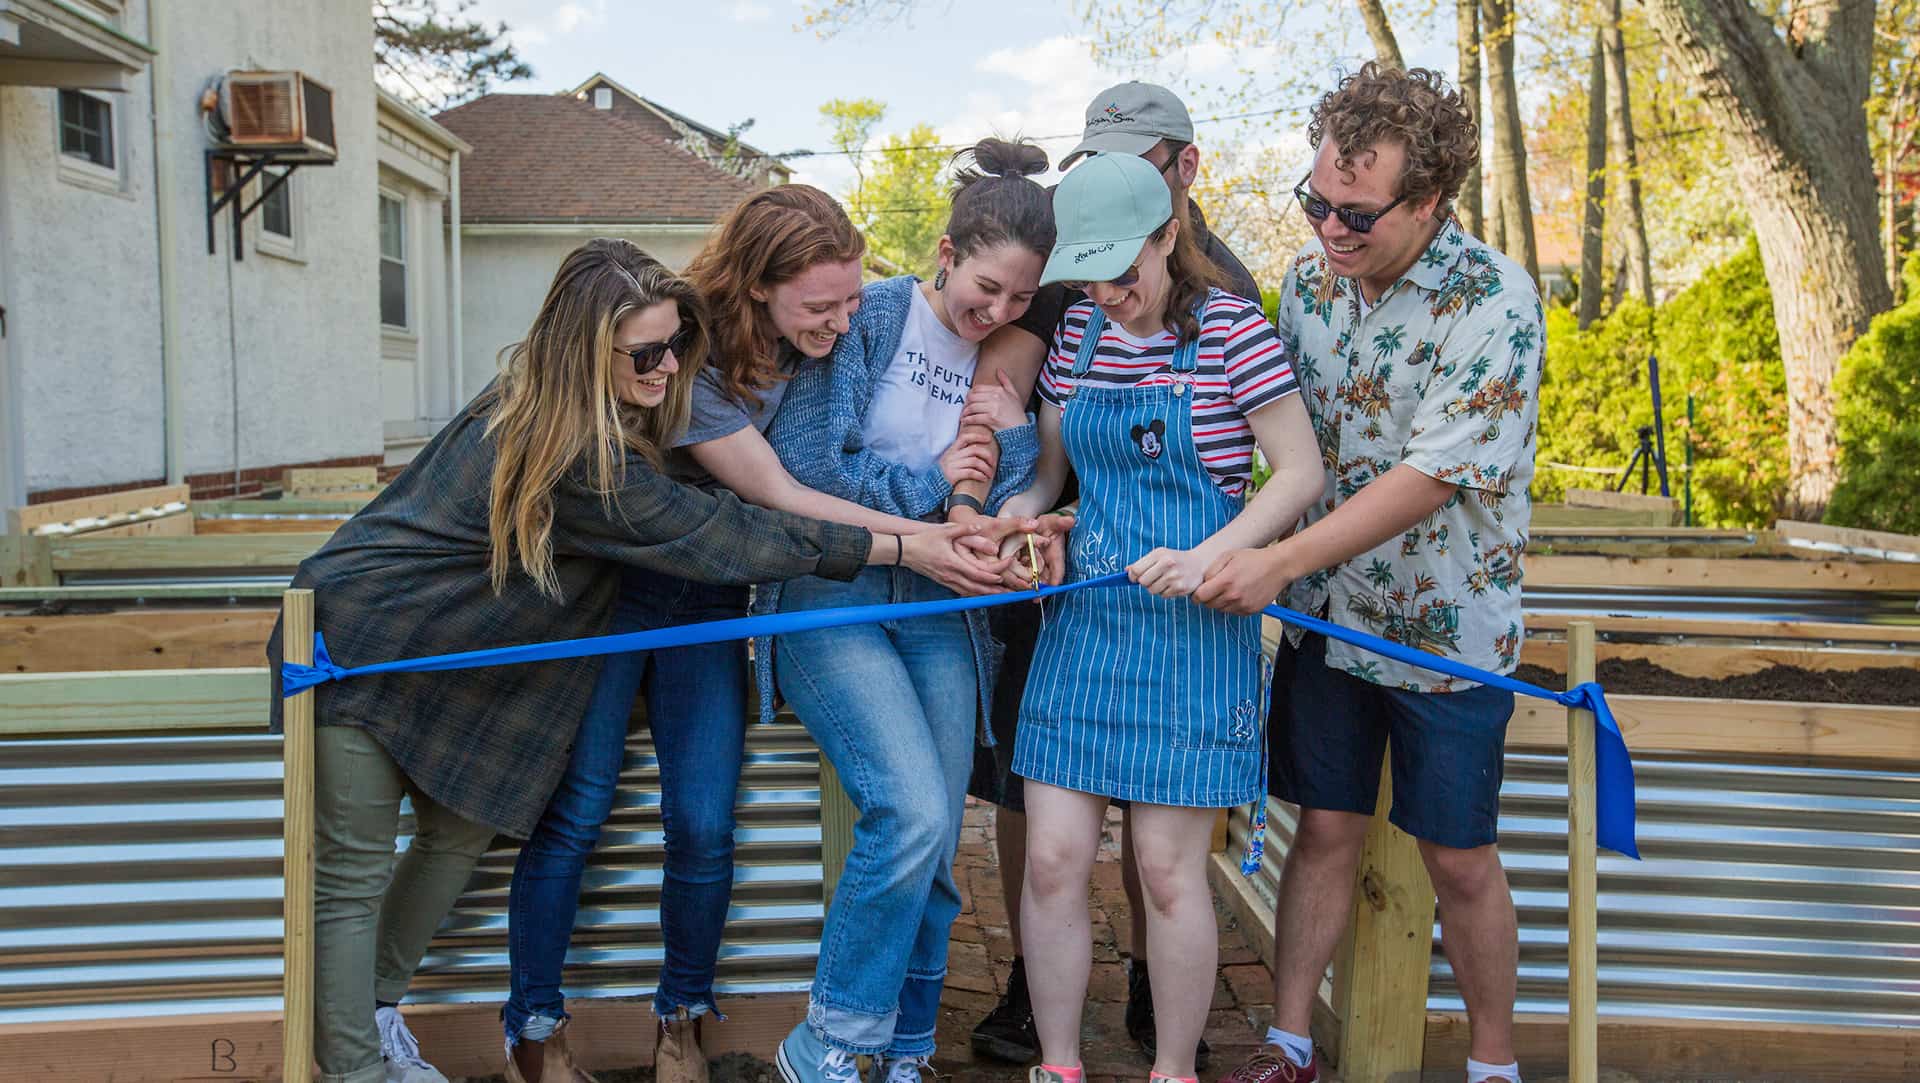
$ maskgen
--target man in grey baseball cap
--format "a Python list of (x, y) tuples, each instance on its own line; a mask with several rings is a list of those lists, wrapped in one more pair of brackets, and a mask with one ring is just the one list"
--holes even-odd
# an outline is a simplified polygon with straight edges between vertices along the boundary
[[(1002, 999), (972, 1033), (972, 1048), (979, 1057), (1021, 1064), (1039, 1055), (1027, 990), (1018, 922), (1019, 894), (1025, 858), (1023, 781), (1010, 770), (1016, 720), (1037, 636), (1039, 618), (1036, 606), (1009, 606), (993, 611), (992, 629), (1006, 649), (994, 694), (990, 721), (999, 746), (978, 751), (969, 793), (996, 806), (996, 846), (1015, 957)], [(1059, 162), (1064, 171), (1092, 155), (1115, 154), (1142, 158), (1157, 169), (1167, 186), (1171, 207), (1186, 207), (1186, 224), (1205, 255), (1222, 271), (1229, 291), (1259, 304), (1260, 288), (1241, 262), (1207, 227), (1205, 219), (1188, 194), (1198, 175), (1201, 151), (1194, 144), (1194, 126), (1187, 107), (1172, 90), (1132, 80), (1103, 90), (1088, 103), (1082, 141)], [(1031, 389), (1064, 311), (1083, 296), (1057, 283), (1041, 287), (1023, 316), (996, 332), (983, 344), (974, 386), (996, 387), (996, 373), (1005, 372), (1016, 388)], [(1123, 879), (1131, 912), (1129, 992), (1125, 1018), (1127, 1033), (1152, 1056), (1155, 1034), (1143, 916), (1145, 905), (1130, 843), (1123, 846)], [(1202, 1040), (1195, 1066), (1204, 1067), (1210, 1051)], [(952, 521), (972, 515), (971, 509), (949, 507)], [(1062, 504), (1074, 501), (1072, 484)]]
[(1145, 157), (1164, 140), (1188, 147), (1194, 143), (1193, 123), (1185, 104), (1167, 88), (1138, 81), (1129, 81), (1107, 89), (1095, 97), (1086, 110), (1082, 141), (1059, 162), (1063, 172), (1084, 156), (1099, 153), (1114, 153)]

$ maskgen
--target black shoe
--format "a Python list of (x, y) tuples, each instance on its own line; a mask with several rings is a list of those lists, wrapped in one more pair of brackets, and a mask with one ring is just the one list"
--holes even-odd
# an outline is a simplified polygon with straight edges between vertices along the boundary
[[(1128, 1034), (1143, 1050), (1149, 1058), (1157, 1056), (1156, 1024), (1147, 962), (1133, 958), (1128, 964), (1128, 999), (1125, 1014), (1125, 1023)], [(1195, 1071), (1205, 1069), (1210, 1057), (1210, 1048), (1205, 1039), (1201, 1037), (1195, 1051)]]
[(1014, 957), (1006, 993), (991, 1012), (976, 1026), (971, 1035), (971, 1047), (976, 1055), (1012, 1064), (1025, 1064), (1038, 1057), (1040, 1051), (1022, 958)]

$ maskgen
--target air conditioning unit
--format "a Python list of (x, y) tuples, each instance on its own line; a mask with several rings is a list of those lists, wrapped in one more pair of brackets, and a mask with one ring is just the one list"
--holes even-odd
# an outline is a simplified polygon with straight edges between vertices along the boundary
[(273, 153), (278, 160), (292, 162), (330, 163), (338, 159), (332, 108), (333, 93), (328, 87), (299, 72), (232, 71), (223, 80), (220, 95), (221, 118), (226, 129), (223, 145), (240, 152)]

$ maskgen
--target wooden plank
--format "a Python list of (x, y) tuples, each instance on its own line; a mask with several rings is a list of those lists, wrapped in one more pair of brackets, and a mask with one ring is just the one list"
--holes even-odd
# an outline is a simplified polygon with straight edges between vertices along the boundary
[(223, 606), (215, 608), (136, 608), (111, 612), (87, 612), (45, 616), (0, 616), (0, 654), (6, 673), (48, 673), (252, 667), (261, 664), (276, 614), (272, 608)]
[[(1788, 1081), (1795, 1083), (1913, 1083), (1920, 1060), (1920, 1029), (1765, 1023), (1727, 1023), (1605, 1015), (1598, 1023), (1598, 1042), (1604, 1066), (1645, 1081), (1717, 1080)], [(1567, 1071), (1567, 1023), (1565, 1015), (1525, 1014), (1515, 1017), (1515, 1044), (1523, 1077), (1530, 1080), (1559, 1076)], [(1456, 1073), (1471, 1051), (1469, 1030), (1464, 1013), (1432, 1013), (1427, 1016), (1426, 1064)]]
[(1678, 525), (1682, 510), (1677, 499), (1657, 495), (1576, 488), (1571, 488), (1566, 491), (1564, 499), (1567, 506), (1653, 512), (1664, 512), (1672, 516), (1672, 525)]
[(1387, 821), (1391, 802), (1391, 770), (1384, 760), (1378, 805), (1363, 848), (1348, 931), (1335, 955), (1334, 1007), (1341, 1020), (1338, 1061), (1342, 1083), (1383, 1083), (1402, 1078), (1418, 1078), (1422, 1063), (1424, 1014), (1432, 954), (1435, 896), (1415, 840)]
[(49, 539), (27, 535), (9, 534), (0, 536), (0, 588), (12, 588), (48, 586), (58, 583), (52, 564)]
[(350, 517), (368, 503), (362, 496), (349, 495), (337, 498), (320, 497), (308, 498), (283, 497), (278, 499), (256, 498), (229, 499), (196, 501), (192, 506), (193, 515), (201, 519), (234, 516), (266, 515), (279, 517), (303, 515), (313, 515), (329, 517)]
[(371, 490), (378, 487), (378, 468), (374, 466), (324, 468), (291, 468), (284, 471), (282, 480), (285, 491), (292, 495), (304, 497), (319, 494)]
[(1555, 527), (1532, 530), (1526, 550), (1530, 557), (1552, 555), (1594, 555), (1660, 557), (1752, 557), (1756, 556), (1803, 557), (1807, 551), (1793, 551), (1770, 532), (1740, 531), (1702, 531), (1640, 527), (1609, 529)]
[(1668, 528), (1678, 525), (1678, 521), (1669, 510), (1635, 510), (1608, 508), (1574, 507), (1563, 504), (1539, 504), (1533, 506), (1530, 519), (1533, 527), (1575, 527), (1638, 526)]
[(348, 522), (347, 518), (332, 519), (309, 517), (279, 519), (258, 517), (254, 518), (201, 518), (194, 520), (195, 532), (199, 536), (222, 535), (292, 534), (329, 532)]
[[(1568, 805), (1567, 853), (1568, 869), (1569, 1035), (1570, 1083), (1598, 1083), (1597, 1008), (1597, 839), (1595, 715), (1589, 710), (1566, 709)], [(1593, 681), (1595, 668), (1595, 629), (1590, 622), (1576, 622), (1569, 627), (1567, 659), (1568, 689)]]
[[(1597, 646), (1599, 660), (1643, 660), (1684, 676), (1717, 679), (1758, 672), (1775, 665), (1825, 672), (1845, 672), (1884, 667), (1920, 668), (1920, 645), (1909, 645), (1902, 651), (1881, 646), (1873, 649), (1826, 648), (1814, 644), (1754, 646), (1745, 645), (1727, 646), (1690, 644), (1601, 642)], [(1566, 657), (1560, 641), (1531, 636), (1522, 646), (1521, 661), (1559, 671)]]
[[(1797, 759), (1807, 761), (1851, 761), (1920, 762), (1920, 708), (1620, 695), (1606, 697), (1629, 747), (1636, 752), (1693, 752)], [(1507, 748), (1517, 751), (1564, 750), (1566, 741), (1564, 709), (1552, 703), (1522, 696), (1508, 727)]]
[(268, 583), (235, 582), (205, 584), (142, 583), (109, 585), (35, 586), (0, 588), (0, 606), (37, 604), (43, 602), (167, 601), (209, 599), (225, 600), (256, 599), (278, 600), (285, 586)]
[[(315, 827), (314, 694), (311, 688), (285, 700), (283, 716), (283, 1077), (290, 1080), (306, 1078), (313, 1066), (315, 991), (314, 957), (315, 887), (314, 850)], [(284, 593), (282, 615), (285, 630), (282, 659), (285, 664), (312, 665), (314, 654), (315, 602), (311, 589), (291, 589)]]
[(1920, 644), (1920, 623), (1901, 625), (1800, 621), (1699, 620), (1682, 617), (1660, 618), (1572, 615), (1558, 611), (1541, 612), (1529, 611), (1524, 615), (1527, 631), (1564, 631), (1571, 620), (1591, 620), (1602, 638), (1611, 635), (1799, 641), (1831, 641), (1835, 644)]
[[(8, 1077), (38, 1083), (208, 1083), (215, 1080), (284, 1081), (281, 1016), (277, 1013), (241, 1013), (0, 1026), (0, 1061), (8, 1065)], [(503, 1070), (498, 1003), (406, 1006), (405, 1015), (427, 1058), (451, 1078), (495, 1076)], [(582, 1067), (595, 1072), (650, 1065), (656, 1028), (639, 1024), (648, 1010), (629, 999), (569, 998), (569, 1045)], [(726, 1021), (710, 1016), (702, 1022), (702, 1045), (709, 1057), (739, 1052), (763, 1059), (806, 1013), (805, 993), (722, 998)]]
[(173, 670), (78, 674), (0, 674), (0, 738), (151, 733), (175, 731), (243, 729), (265, 730), (270, 684), (265, 666), (256, 668)]
[(1720, 592), (1735, 590), (1782, 592), (1808, 590), (1920, 593), (1920, 564), (1878, 563), (1784, 559), (1644, 558), (1616, 556), (1528, 556), (1525, 560), (1525, 581), (1528, 586), (1571, 588), (1631, 588)]
[(8, 534), (32, 533), (45, 526), (89, 519), (108, 519), (175, 503), (186, 504), (190, 499), (190, 488), (185, 485), (163, 485), (31, 505), (10, 509), (8, 515)]
[(1785, 542), (1823, 548), (1835, 548), (1894, 557), (1920, 558), (1920, 537), (1890, 532), (1839, 527), (1791, 520), (1779, 520), (1773, 529)]
[(245, 568), (292, 568), (319, 548), (330, 535), (311, 533), (276, 535), (217, 536), (170, 539), (55, 539), (51, 541), (52, 564), (56, 573), (150, 570)]

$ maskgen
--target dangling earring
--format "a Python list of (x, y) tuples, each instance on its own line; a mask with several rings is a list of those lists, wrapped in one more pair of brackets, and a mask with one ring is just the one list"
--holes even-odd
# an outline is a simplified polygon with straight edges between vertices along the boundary
[(943, 289), (947, 279), (947, 272), (944, 267), (938, 269), (933, 281), (933, 288), (938, 291)]

